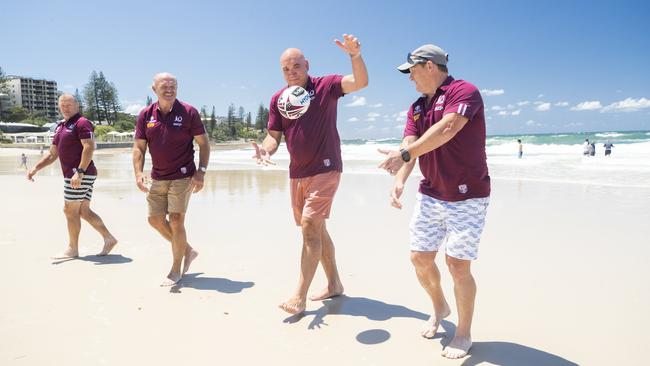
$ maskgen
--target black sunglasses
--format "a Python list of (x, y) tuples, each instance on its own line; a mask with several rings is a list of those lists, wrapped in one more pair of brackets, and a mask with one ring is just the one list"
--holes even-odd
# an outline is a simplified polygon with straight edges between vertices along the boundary
[(420, 56), (413, 55), (413, 54), (409, 52), (407, 56), (407, 62), (410, 64), (414, 65), (418, 64), (425, 63), (428, 61), (432, 61), (430, 59)]

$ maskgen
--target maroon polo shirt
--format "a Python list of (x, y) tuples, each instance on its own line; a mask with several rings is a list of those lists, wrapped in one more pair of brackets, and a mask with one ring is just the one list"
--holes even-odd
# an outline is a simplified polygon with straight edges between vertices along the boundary
[(460, 201), (472, 198), (486, 197), (490, 195), (490, 179), (487, 165), (485, 148), (486, 132), (483, 101), (479, 91), (474, 85), (462, 80), (454, 80), (450, 75), (437, 90), (429, 105), (427, 105), (425, 95), (412, 104), (408, 112), (404, 135), (420, 137), (434, 124), (450, 113), (457, 113), (468, 118), (468, 122), (453, 138), (443, 145), (419, 157), (419, 166), (424, 178), (420, 184), (419, 192), (434, 198), (446, 201)]
[(337, 120), (337, 100), (344, 95), (341, 85), (342, 75), (329, 75), (321, 77), (309, 77), (305, 88), (311, 97), (310, 105), (306, 113), (298, 119), (291, 120), (283, 117), (277, 107), (277, 100), (286, 87), (274, 94), (271, 99), (268, 126), (269, 130), (279, 131), (283, 132), (290, 157), (289, 173), (291, 178), (303, 178), (334, 170), (342, 172), (342, 162), (339, 136), (336, 124)]
[[(57, 150), (64, 178), (71, 178), (74, 174), (73, 168), (78, 168), (81, 161), (83, 146), (81, 142), (82, 139), (93, 139), (93, 135), (94, 127), (92, 123), (78, 113), (72, 117), (67, 121), (61, 121), (56, 128), (52, 144), (57, 146)], [(92, 159), (90, 163), (85, 169), (85, 175), (97, 175), (97, 171)]]
[(136, 123), (135, 139), (146, 139), (149, 149), (153, 166), (151, 175), (154, 180), (174, 180), (192, 176), (196, 169), (194, 161), (194, 151), (193, 144), (194, 136), (205, 134), (205, 129), (197, 110), (189, 104), (176, 100), (170, 112), (164, 115), (158, 108), (158, 101), (152, 104), (141, 111)]

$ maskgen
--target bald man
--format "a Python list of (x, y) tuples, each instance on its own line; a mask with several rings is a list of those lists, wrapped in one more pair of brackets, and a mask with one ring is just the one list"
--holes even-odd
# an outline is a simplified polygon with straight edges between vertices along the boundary
[(103, 249), (97, 255), (102, 256), (108, 255), (117, 243), (116, 239), (108, 230), (101, 219), (90, 207), (94, 182), (97, 176), (97, 170), (92, 159), (94, 150), (94, 138), (93, 133), (94, 127), (91, 122), (82, 116), (79, 112), (79, 103), (72, 94), (64, 94), (59, 97), (59, 108), (64, 118), (58, 125), (49, 150), (32, 169), (28, 171), (26, 178), (30, 181), (34, 181), (33, 177), (41, 169), (59, 159), (64, 178), (64, 213), (66, 218), (69, 237), (68, 247), (61, 253), (51, 257), (58, 260), (75, 258), (79, 256), (78, 244), (82, 218), (90, 224), (102, 237), (104, 241)]
[[(188, 244), (184, 221), (191, 194), (200, 191), (204, 184), (204, 177), (208, 166), (210, 147), (206, 132), (197, 110), (190, 105), (176, 99), (177, 93), (177, 80), (174, 75), (167, 73), (160, 73), (154, 76), (152, 88), (159, 100), (141, 111), (137, 120), (133, 153), (133, 165), (137, 187), (143, 192), (147, 193), (148, 219), (149, 224), (171, 243), (173, 256), (172, 267), (160, 286), (172, 286), (178, 283), (189, 268), (193, 260), (198, 256), (198, 252)], [(151, 187), (147, 186), (146, 177), (143, 171), (146, 151), (148, 147), (152, 158)], [(197, 170), (194, 160), (194, 141), (199, 145), (199, 165)]]
[[(311, 296), (310, 300), (317, 301), (340, 295), (344, 290), (336, 266), (334, 245), (326, 227), (333, 199), (338, 187), (342, 170), (340, 140), (337, 129), (337, 100), (346, 94), (362, 89), (368, 85), (368, 75), (360, 50), (360, 43), (355, 36), (344, 34), (343, 41), (335, 40), (337, 46), (351, 58), (352, 74), (315, 77), (309, 75), (309, 62), (298, 48), (289, 48), (281, 55), (280, 66), (287, 85), (271, 97), (268, 133), (261, 146), (253, 144), (256, 151), (254, 158), (261, 165), (273, 164), (270, 158), (277, 150), (283, 134), (291, 158), (289, 168), (292, 209), (295, 222), (302, 230), (303, 241), (299, 285), (292, 297), (278, 306), (283, 310), (294, 315), (305, 311), (308, 290), (320, 260), (328, 282), (325, 289)], [(302, 86), (311, 96), (310, 108), (302, 117), (292, 120), (282, 117), (277, 107), (277, 101), (282, 92), (290, 86)]]

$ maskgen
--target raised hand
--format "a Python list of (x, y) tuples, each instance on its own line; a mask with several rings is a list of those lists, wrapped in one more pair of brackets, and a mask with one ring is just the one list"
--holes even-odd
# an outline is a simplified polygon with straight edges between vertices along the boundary
[(275, 163), (271, 160), (271, 156), (268, 151), (267, 151), (258, 145), (256, 144), (258, 143), (253, 142), (252, 144), (255, 149), (255, 153), (252, 157), (256, 162), (259, 165), (267, 166), (270, 165), (275, 165)]
[(355, 36), (346, 34), (343, 34), (343, 42), (337, 39), (335, 41), (336, 45), (351, 56), (356, 56), (360, 54), (360, 50), (361, 44)]

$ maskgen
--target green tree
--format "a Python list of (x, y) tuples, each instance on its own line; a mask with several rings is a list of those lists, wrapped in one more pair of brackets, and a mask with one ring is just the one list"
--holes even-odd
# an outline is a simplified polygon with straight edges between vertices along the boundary
[(1, 121), (6, 113), (4, 108), (8, 107), (3, 105), (3, 99), (2, 97), (4, 93), (4, 95), (8, 95), (9, 91), (9, 88), (7, 84), (8, 79), (7, 78), (1, 66), (0, 69), (0, 119)]
[(212, 108), (212, 112), (210, 116), (209, 127), (210, 125), (210, 135), (212, 135), (212, 133), (214, 130), (216, 126), (216, 116), (215, 107), (213, 104)]
[(96, 126), (94, 130), (94, 134), (98, 142), (99, 141), (104, 141), (106, 138), (107, 133), (110, 132), (115, 131), (115, 128), (112, 126), (106, 126), (102, 125), (100, 126)]
[(246, 116), (246, 126), (247, 128), (251, 128), (252, 126), (252, 119), (251, 112), (248, 112)]
[(228, 130), (227, 134), (230, 138), (235, 136), (235, 130), (234, 125), (236, 121), (235, 112), (235, 107), (233, 103), (232, 102), (228, 108), (227, 121)]
[(255, 121), (255, 129), (262, 131), (267, 127), (269, 112), (269, 110), (261, 103), (258, 109), (257, 114)]
[(23, 108), (21, 107), (13, 107), (7, 115), (7, 120), (15, 122), (26, 120), (31, 117), (29, 112)]
[(148, 106), (152, 104), (153, 104), (152, 98), (148, 95), (146, 99), (146, 106)]
[(84, 112), (84, 100), (81, 96), (78, 89), (75, 89), (75, 93), (74, 95), (79, 105), (79, 109), (81, 114), (85, 113)]
[(90, 75), (89, 80), (84, 89), (84, 94), (87, 112), (87, 117), (96, 121), (107, 121), (109, 125), (114, 124), (117, 120), (118, 113), (121, 112), (121, 108), (116, 87), (104, 77), (103, 71), (98, 74), (95, 70)]

